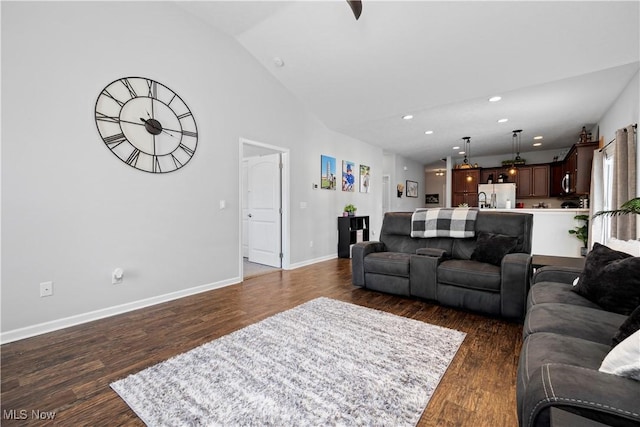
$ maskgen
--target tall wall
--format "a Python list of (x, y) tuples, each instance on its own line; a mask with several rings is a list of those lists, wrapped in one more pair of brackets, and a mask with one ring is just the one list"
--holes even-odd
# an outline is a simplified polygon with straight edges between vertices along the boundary
[[(337, 243), (336, 220), (346, 202), (357, 204), (359, 214), (370, 215), (376, 227), (380, 222), (382, 155), (381, 149), (327, 129), (243, 49), (235, 40), (208, 27), (176, 6), (163, 2), (2, 2), (2, 155), (1, 282), (2, 340), (12, 339), (167, 298), (240, 281), (240, 137), (290, 149), (289, 252), (285, 254), (285, 264), (294, 266), (335, 256)], [(153, 78), (178, 92), (193, 112), (199, 131), (198, 149), (192, 160), (180, 171), (160, 175), (141, 172), (124, 164), (108, 151), (95, 128), (94, 107), (98, 94), (111, 81), (128, 75)], [(314, 183), (319, 183), (321, 154), (372, 166), (371, 194), (312, 189)], [(54, 281), (54, 296), (39, 298), (39, 282)], [(125, 282), (112, 286), (110, 273), (116, 266), (125, 269)], [(220, 209), (220, 200), (226, 200), (226, 209)]]

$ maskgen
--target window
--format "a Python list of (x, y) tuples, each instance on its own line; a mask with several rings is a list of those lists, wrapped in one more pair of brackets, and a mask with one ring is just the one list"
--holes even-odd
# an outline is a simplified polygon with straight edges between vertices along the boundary
[[(603, 193), (604, 197), (603, 204), (603, 210), (612, 210), (617, 208), (612, 206), (613, 184), (614, 164), (615, 144), (611, 144), (604, 150), (603, 163), (603, 181), (604, 189)], [(601, 216), (602, 226), (602, 233), (600, 241), (605, 243), (610, 239), (611, 233), (611, 216)]]

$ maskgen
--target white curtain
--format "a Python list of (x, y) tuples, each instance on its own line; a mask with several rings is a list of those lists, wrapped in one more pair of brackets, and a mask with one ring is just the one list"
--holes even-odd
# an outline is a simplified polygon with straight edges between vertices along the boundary
[[(617, 210), (623, 203), (637, 196), (636, 189), (636, 151), (635, 130), (632, 124), (626, 128), (620, 129), (616, 132), (613, 182), (612, 205)], [(634, 240), (638, 238), (635, 215), (614, 216), (611, 221), (611, 236), (620, 240)]]

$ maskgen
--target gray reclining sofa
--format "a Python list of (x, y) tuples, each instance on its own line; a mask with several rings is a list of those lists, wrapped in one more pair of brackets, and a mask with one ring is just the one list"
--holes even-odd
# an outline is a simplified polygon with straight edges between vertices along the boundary
[[(640, 426), (640, 380), (598, 371), (602, 363), (612, 349), (613, 340), (625, 327), (638, 313), (640, 306), (629, 316), (613, 312), (605, 309), (572, 290), (572, 283), (581, 273), (580, 269), (547, 266), (537, 270), (533, 278), (528, 300), (528, 308), (523, 330), (524, 340), (519, 361), (517, 380), (517, 397), (519, 426), (524, 427), (548, 427), (552, 425), (552, 407), (578, 415), (572, 425), (592, 425), (589, 420), (612, 426)], [(640, 278), (640, 270), (632, 274)], [(615, 283), (602, 283), (608, 286)]]
[[(520, 320), (524, 317), (525, 307), (530, 278), (533, 214), (479, 210), (475, 222), (475, 236), (470, 238), (458, 238), (444, 237), (422, 238), (411, 237), (413, 212), (390, 212), (385, 214), (379, 242), (360, 242), (353, 246), (352, 253), (352, 280), (354, 285), (393, 294), (418, 297), (435, 301), (443, 305), (465, 309), (491, 315)], [(510, 252), (502, 257), (499, 251), (506, 248)], [(497, 255), (495, 249), (506, 242), (507, 247), (499, 249)], [(491, 262), (485, 262), (484, 251)]]

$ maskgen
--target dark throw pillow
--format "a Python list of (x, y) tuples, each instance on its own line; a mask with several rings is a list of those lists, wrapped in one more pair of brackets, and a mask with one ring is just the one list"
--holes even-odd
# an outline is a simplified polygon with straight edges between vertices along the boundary
[(612, 348), (616, 346), (637, 331), (640, 330), (640, 306), (638, 306), (624, 322), (623, 322), (618, 331), (614, 336), (612, 340)]
[(580, 276), (577, 284), (572, 290), (608, 311), (614, 312), (619, 314), (628, 315), (640, 304), (640, 257), (634, 257), (629, 254), (613, 250), (596, 242), (593, 248), (587, 255), (584, 268)]
[(502, 260), (505, 255), (512, 252), (517, 247), (517, 237), (513, 237), (500, 234), (495, 234), (484, 232), (479, 232), (475, 248), (470, 258), (475, 261), (489, 263), (495, 265), (500, 266)]

